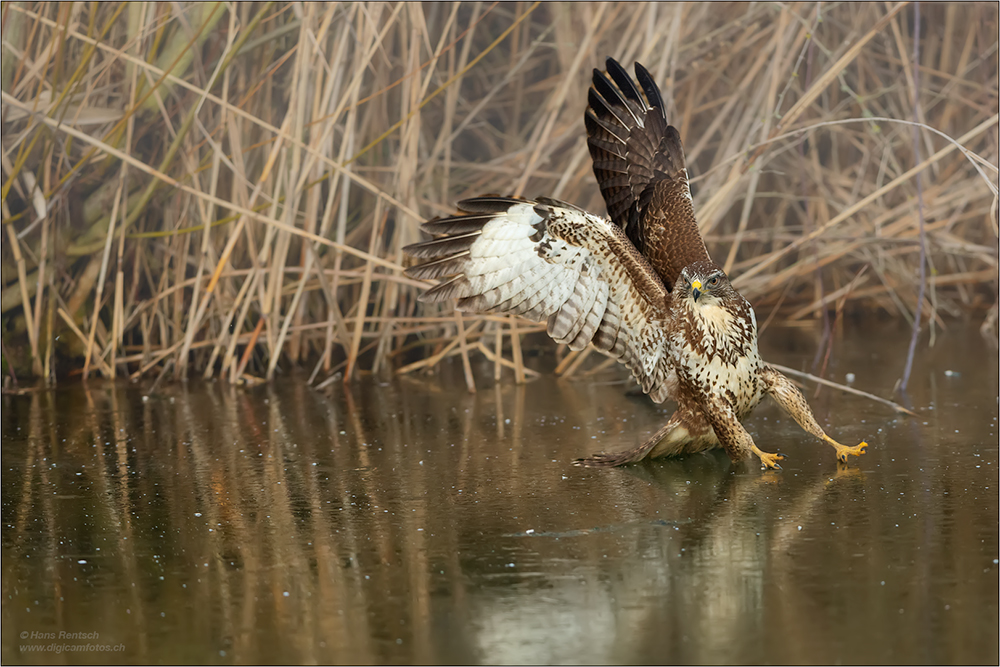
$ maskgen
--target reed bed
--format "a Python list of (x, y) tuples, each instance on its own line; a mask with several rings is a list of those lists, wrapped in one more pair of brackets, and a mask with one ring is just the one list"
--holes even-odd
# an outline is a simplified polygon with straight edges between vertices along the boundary
[[(419, 222), (452, 212), (455, 200), (483, 193), (553, 196), (601, 213), (605, 209), (591, 171), (582, 120), (591, 71), (611, 55), (627, 65), (642, 61), (657, 78), (684, 141), (700, 223), (709, 248), (767, 324), (827, 322), (846, 313), (883, 314), (933, 329), (956, 317), (975, 317), (995, 340), (997, 314), (998, 12), (996, 3), (643, 4), (431, 3), (286, 4), (282, 3), (10, 3), (2, 5), (2, 268), (3, 354), (7, 382), (22, 376), (193, 377), (253, 384), (300, 366), (307, 381), (318, 385), (369, 373), (408, 373), (458, 355), (474, 392), (473, 360), (483, 359), (522, 382), (535, 372), (524, 367), (525, 338), (542, 327), (517, 318), (466, 316), (415, 301), (423, 285), (405, 277), (403, 246), (420, 239)], [(561, 373), (598, 371), (610, 361), (588, 351), (560, 358)]]

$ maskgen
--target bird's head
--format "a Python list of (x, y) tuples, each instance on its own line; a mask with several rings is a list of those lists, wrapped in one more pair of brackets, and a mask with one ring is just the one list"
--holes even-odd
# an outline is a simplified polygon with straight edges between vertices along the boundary
[(681, 271), (678, 287), (684, 296), (693, 300), (694, 304), (698, 306), (719, 305), (722, 300), (730, 296), (735, 291), (722, 268), (711, 262), (696, 262), (687, 266)]

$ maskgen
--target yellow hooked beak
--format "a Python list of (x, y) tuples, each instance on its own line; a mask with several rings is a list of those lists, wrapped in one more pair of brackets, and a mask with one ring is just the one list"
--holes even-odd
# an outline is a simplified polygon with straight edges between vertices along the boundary
[(692, 291), (692, 296), (696, 302), (701, 294), (702, 283), (700, 281), (696, 280), (691, 283)]

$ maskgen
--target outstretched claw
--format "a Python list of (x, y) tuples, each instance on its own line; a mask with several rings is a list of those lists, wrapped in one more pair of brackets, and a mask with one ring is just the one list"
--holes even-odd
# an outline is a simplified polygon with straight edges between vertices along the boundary
[(773, 469), (780, 470), (781, 466), (777, 462), (786, 458), (782, 453), (776, 453), (772, 454), (758, 449), (755, 446), (754, 453), (758, 455), (762, 464), (762, 469)]
[(776, 400), (780, 407), (788, 413), (806, 431), (835, 447), (837, 459), (845, 464), (849, 455), (858, 456), (864, 453), (868, 445), (865, 441), (854, 447), (849, 447), (842, 445), (826, 435), (813, 416), (812, 412), (801, 393), (791, 382), (787, 377), (769, 366), (765, 366), (762, 375), (765, 382), (766, 391)]
[(848, 459), (848, 455), (859, 456), (865, 453), (868, 446), (868, 444), (864, 441), (853, 447), (844, 446), (827, 436), (824, 436), (824, 439), (835, 448), (837, 458), (841, 463), (846, 463)]

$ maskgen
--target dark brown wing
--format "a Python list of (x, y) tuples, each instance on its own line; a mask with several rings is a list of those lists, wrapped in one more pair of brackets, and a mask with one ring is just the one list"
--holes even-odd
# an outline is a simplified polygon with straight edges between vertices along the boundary
[(667, 289), (671, 290), (681, 270), (693, 261), (711, 261), (698, 229), (694, 214), (681, 142), (677, 129), (667, 123), (662, 97), (649, 72), (639, 63), (635, 64), (636, 79), (642, 91), (619, 63), (608, 57), (606, 73), (595, 69), (585, 121), (595, 174), (613, 222), (622, 227), (628, 237), (659, 274)]
[(404, 247), (408, 255), (428, 261), (407, 269), (406, 274), (417, 279), (447, 279), (420, 296), (421, 301), (436, 302), (457, 298), (457, 311), (518, 314), (535, 321), (547, 320), (549, 336), (577, 351), (592, 343), (626, 365), (655, 403), (667, 399), (670, 365), (664, 307), (668, 294), (652, 267), (635, 249), (619, 226), (567, 204), (547, 199), (535, 201), (496, 197), (483, 197), (458, 202), (464, 215), (424, 223), (423, 230), (442, 237)]

